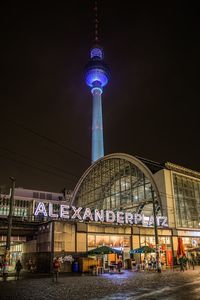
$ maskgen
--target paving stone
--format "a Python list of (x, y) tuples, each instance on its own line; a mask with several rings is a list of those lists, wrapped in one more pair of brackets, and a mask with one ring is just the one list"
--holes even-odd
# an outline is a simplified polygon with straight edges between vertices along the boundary
[(0, 300), (16, 300), (20, 299), (27, 300), (48, 300), (66, 300), (64, 299), (77, 300), (81, 299), (84, 300), (125, 300), (145, 300), (158, 299), (167, 300), (176, 299), (181, 300), (186, 299), (193, 300), (200, 299), (200, 267), (196, 267), (196, 270), (188, 270), (184, 272), (174, 271), (167, 271), (160, 273), (143, 272), (141, 273), (126, 271), (122, 274), (116, 274), (112, 275), (108, 274), (104, 274), (99, 276), (91, 276), (87, 275), (83, 276), (78, 276), (60, 275), (58, 281), (59, 282), (52, 282), (52, 278), (48, 276), (43, 276), (35, 274), (28, 277), (24, 275), (20, 280), (16, 281), (15, 282), (14, 277), (9, 277), (7, 282), (0, 281)]

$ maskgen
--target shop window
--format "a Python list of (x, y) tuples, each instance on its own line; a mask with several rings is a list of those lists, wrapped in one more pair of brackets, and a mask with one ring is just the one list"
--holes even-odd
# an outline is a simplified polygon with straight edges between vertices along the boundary
[(88, 247), (96, 247), (95, 235), (88, 235)]

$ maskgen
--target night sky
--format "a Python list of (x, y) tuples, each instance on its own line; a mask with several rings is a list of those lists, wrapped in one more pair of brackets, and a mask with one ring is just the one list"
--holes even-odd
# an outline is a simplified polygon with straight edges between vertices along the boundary
[[(0, 162), (0, 186), (10, 186), (9, 176), (14, 176), (18, 187), (59, 192), (64, 188), (73, 189), (79, 178), (90, 165), (91, 149), (91, 126), (92, 96), (84, 81), (84, 67), (89, 58), (89, 50), (93, 43), (93, 1), (88, 0), (82, 1), (75, 0), (62, 2), (32, 1), (5, 1), (1, 6), (1, 75)], [(160, 162), (170, 161), (195, 170), (200, 171), (200, 144), (199, 139), (200, 93), (199, 89), (200, 75), (199, 11), (194, 2), (172, 1), (127, 1), (105, 0), (100, 2), (99, 12), (100, 16), (100, 40), (105, 52), (105, 59), (111, 70), (111, 79), (103, 93), (103, 111), (105, 154), (120, 152), (136, 155)]]

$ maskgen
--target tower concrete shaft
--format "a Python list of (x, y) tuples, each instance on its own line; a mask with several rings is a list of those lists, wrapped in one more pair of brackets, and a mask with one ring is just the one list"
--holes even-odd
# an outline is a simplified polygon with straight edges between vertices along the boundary
[(104, 148), (103, 129), (102, 108), (102, 101), (101, 97), (102, 93), (102, 89), (98, 87), (94, 87), (91, 91), (93, 96), (93, 100), (92, 119), (92, 162), (94, 162), (104, 156)]

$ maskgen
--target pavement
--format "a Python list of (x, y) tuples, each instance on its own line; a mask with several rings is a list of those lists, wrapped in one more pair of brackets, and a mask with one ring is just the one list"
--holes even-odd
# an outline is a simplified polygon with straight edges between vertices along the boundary
[(200, 299), (200, 266), (196, 266), (194, 270), (188, 270), (184, 272), (168, 270), (161, 273), (144, 271), (144, 272), (125, 271), (120, 274), (103, 274), (98, 276), (84, 275), (74, 273), (72, 274), (60, 274), (57, 282), (52, 282), (52, 277), (48, 274), (27, 273), (27, 272), (22, 273), (20, 280), (15, 280), (15, 277), (11, 276), (8, 277), (6, 282), (0, 281), (0, 299), (3, 300), (19, 299), (28, 300), (62, 300), (66, 299), (73, 300), (131, 300), (154, 300), (158, 299), (167, 300), (189, 300), (195, 300)]

